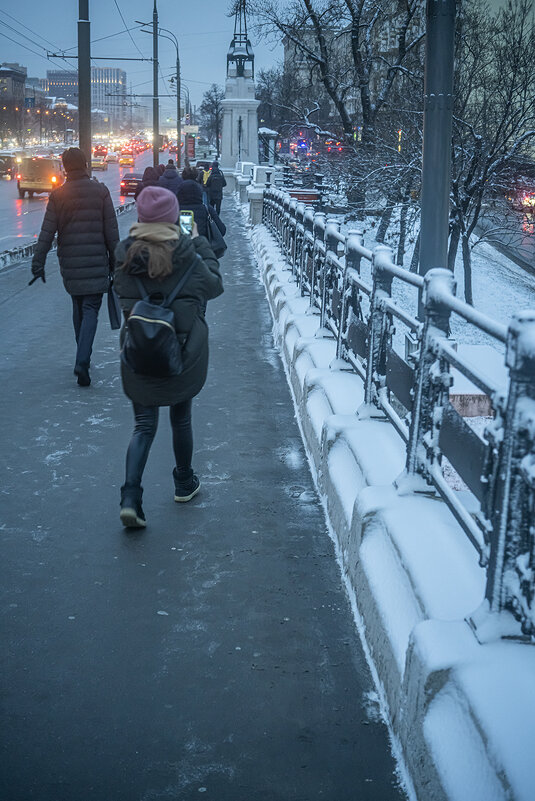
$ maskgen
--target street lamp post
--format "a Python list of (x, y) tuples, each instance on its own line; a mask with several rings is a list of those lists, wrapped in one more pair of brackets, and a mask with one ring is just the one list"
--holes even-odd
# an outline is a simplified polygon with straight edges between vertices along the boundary
[[(179, 49), (177, 37), (168, 29), (157, 27), (158, 35), (171, 41), (172, 41), (176, 49), (176, 73), (177, 95), (177, 107), (176, 111), (177, 117), (177, 166), (181, 167), (181, 102), (180, 98), (181, 90), (180, 60), (179, 55)], [(154, 22), (153, 24), (153, 31), (142, 31), (142, 32), (154, 34)], [(150, 24), (148, 23), (141, 23), (136, 20), (139, 24)], [(160, 33), (165, 30), (165, 34)]]
[(154, 0), (152, 30), (153, 38), (153, 166), (157, 168), (159, 161), (159, 109), (158, 86), (158, 15), (157, 11), (156, 0)]
[(79, 111), (78, 115), (79, 125), (79, 145), (89, 164), (91, 159), (91, 75), (90, 58), (90, 32), (89, 9), (89, 0), (79, 0), (78, 41), (78, 55)]

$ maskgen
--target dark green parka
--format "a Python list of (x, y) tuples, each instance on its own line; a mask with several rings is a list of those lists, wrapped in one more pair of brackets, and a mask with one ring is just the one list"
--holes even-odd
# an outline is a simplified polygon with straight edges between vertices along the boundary
[[(161, 294), (168, 297), (198, 253), (200, 258), (189, 278), (172, 305), (175, 318), (175, 327), (181, 339), (187, 338), (182, 348), (183, 370), (178, 376), (160, 378), (135, 374), (121, 359), (121, 375), (125, 394), (133, 401), (146, 406), (168, 406), (190, 399), (199, 393), (205, 383), (208, 365), (208, 328), (201, 304), (222, 294), (223, 288), (218, 262), (206, 239), (200, 236), (193, 239), (181, 234), (174, 248), (172, 258), (173, 272), (161, 281), (148, 278), (146, 257), (137, 256), (129, 266), (127, 274), (122, 268), (128, 249), (134, 240), (130, 237), (120, 242), (115, 250), (116, 268), (114, 283), (123, 311), (129, 312), (141, 295), (134, 276), (141, 280), (148, 294)], [(126, 322), (121, 331), (120, 342), (123, 346)]]

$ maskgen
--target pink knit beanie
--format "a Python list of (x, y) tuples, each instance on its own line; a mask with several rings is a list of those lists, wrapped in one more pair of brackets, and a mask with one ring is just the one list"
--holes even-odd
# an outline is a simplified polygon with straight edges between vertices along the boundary
[(179, 216), (179, 206), (177, 198), (171, 191), (163, 187), (149, 185), (144, 188), (137, 197), (136, 204), (139, 221), (146, 223), (166, 222), (176, 224)]

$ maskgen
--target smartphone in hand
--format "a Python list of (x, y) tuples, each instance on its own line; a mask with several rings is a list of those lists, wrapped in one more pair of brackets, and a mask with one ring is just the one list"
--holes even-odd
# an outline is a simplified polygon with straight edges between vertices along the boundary
[(179, 221), (180, 229), (183, 234), (191, 235), (193, 230), (194, 220), (194, 215), (192, 211), (184, 211), (180, 210)]

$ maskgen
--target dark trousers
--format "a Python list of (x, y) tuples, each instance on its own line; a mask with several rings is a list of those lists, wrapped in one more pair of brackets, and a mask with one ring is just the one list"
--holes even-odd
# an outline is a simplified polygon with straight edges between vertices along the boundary
[[(140, 486), (144, 469), (148, 458), (149, 452), (157, 430), (159, 413), (159, 407), (148, 407), (134, 402), (135, 428), (126, 454), (126, 475), (125, 484), (136, 487)], [(187, 481), (193, 474), (191, 466), (193, 447), (192, 422), (191, 413), (192, 399), (183, 402), (170, 407), (170, 419), (172, 430), (173, 444), (178, 480)]]
[(221, 205), (222, 201), (222, 198), (210, 198), (210, 205), (214, 207), (218, 215), (220, 214)]
[(77, 346), (76, 363), (87, 368), (89, 367), (93, 343), (97, 327), (98, 318), (98, 314), (102, 301), (102, 294), (93, 294), (91, 295), (82, 295), (72, 296), (73, 312), (73, 324)]

